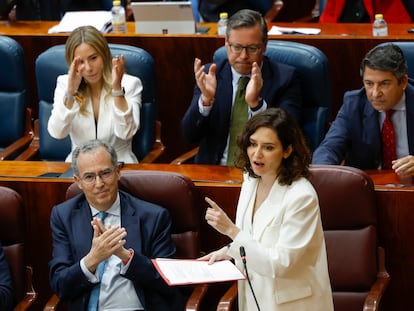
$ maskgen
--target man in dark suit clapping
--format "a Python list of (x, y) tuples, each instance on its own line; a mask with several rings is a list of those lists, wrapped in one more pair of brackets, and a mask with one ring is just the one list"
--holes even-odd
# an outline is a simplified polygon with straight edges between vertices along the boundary
[(284, 109), (299, 122), (302, 107), (301, 88), (299, 76), (295, 68), (290, 66), (270, 61), (264, 54), (267, 42), (267, 26), (261, 14), (255, 11), (244, 9), (230, 17), (225, 38), (225, 45), (228, 57), (213, 64), (203, 65), (200, 59), (195, 59), (194, 69), (196, 84), (191, 104), (182, 121), (183, 134), (189, 143), (199, 144), (199, 151), (194, 161), (199, 164), (224, 164), (233, 165), (228, 156), (234, 156), (230, 151), (232, 144), (231, 130), (236, 122), (232, 109), (234, 105), (240, 77), (249, 79), (245, 89), (245, 121), (253, 115), (270, 107), (279, 107)]

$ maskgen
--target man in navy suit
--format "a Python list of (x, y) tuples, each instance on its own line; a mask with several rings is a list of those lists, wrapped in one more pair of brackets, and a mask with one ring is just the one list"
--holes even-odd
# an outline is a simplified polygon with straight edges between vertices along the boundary
[(406, 61), (402, 51), (398, 46), (391, 44), (376, 47), (367, 53), (361, 64), (361, 71), (364, 87), (358, 90), (346, 92), (344, 96), (344, 102), (323, 141), (313, 154), (313, 164), (332, 164), (336, 165), (341, 163), (362, 169), (375, 169), (382, 168), (382, 146), (381, 131), (387, 110), (394, 110), (391, 120), (395, 128), (396, 150), (396, 157), (392, 162), (392, 169), (401, 176), (414, 176), (414, 88), (408, 78)]
[(227, 57), (216, 64), (201, 65), (201, 59), (195, 59), (194, 68), (196, 84), (191, 104), (182, 120), (182, 128), (185, 139), (190, 143), (199, 145), (199, 151), (194, 161), (199, 164), (226, 164), (229, 144), (229, 131), (231, 124), (232, 108), (239, 78), (244, 75), (250, 78), (246, 88), (245, 99), (248, 106), (248, 115), (251, 116), (270, 107), (279, 107), (284, 109), (299, 122), (302, 104), (300, 79), (295, 68), (290, 66), (273, 62), (263, 55), (266, 49), (267, 39), (267, 26), (262, 16), (256, 11), (246, 9), (237, 12), (229, 20), (225, 40)]
[[(53, 240), (53, 257), (50, 263), (50, 280), (52, 290), (60, 297), (68, 301), (68, 309), (74, 311), (90, 310), (93, 290), (97, 285), (99, 298), (94, 310), (141, 310), (168, 311), (173, 310), (182, 311), (184, 307), (184, 300), (177, 288), (169, 287), (160, 276), (151, 262), (152, 258), (174, 256), (175, 248), (170, 235), (171, 221), (168, 211), (161, 207), (134, 197), (118, 189), (120, 174), (115, 150), (105, 142), (94, 140), (79, 147), (73, 152), (72, 165), (75, 180), (83, 193), (53, 208), (51, 216), (51, 225)], [(105, 212), (106, 217), (102, 221), (96, 217), (101, 212)], [(100, 263), (104, 263), (103, 274), (99, 275)]]

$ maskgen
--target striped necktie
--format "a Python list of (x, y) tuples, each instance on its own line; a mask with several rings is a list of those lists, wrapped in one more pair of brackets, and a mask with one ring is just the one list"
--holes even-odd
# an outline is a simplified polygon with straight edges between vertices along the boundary
[[(106, 260), (105, 260), (98, 264), (97, 270), (99, 279), (99, 283), (96, 284), (93, 288), (90, 295), (88, 306), (88, 311), (94, 311), (98, 310), (98, 303), (100, 290), (100, 286), (105, 266), (106, 262)], [(105, 219), (108, 213), (100, 211), (96, 216), (98, 218), (104, 223), (104, 219)]]
[(227, 159), (227, 165), (234, 166), (234, 161), (235, 155), (237, 148), (237, 135), (241, 133), (244, 125), (248, 118), (248, 106), (245, 100), (246, 87), (248, 82), (250, 78), (246, 76), (242, 76), (239, 80), (232, 111), (230, 131), (229, 134), (229, 145)]

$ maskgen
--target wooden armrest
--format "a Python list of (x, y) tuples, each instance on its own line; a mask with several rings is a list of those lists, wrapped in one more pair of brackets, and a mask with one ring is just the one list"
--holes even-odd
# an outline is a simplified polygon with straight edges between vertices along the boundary
[(20, 138), (5, 148), (1, 151), (0, 152), (0, 160), (3, 160), (10, 159), (12, 155), (14, 155), (19, 151), (27, 147), (31, 142), (34, 136), (34, 133), (32, 125), (32, 113), (30, 108), (25, 109), (25, 131), (24, 136)]
[(383, 247), (378, 247), (378, 268), (377, 279), (367, 296), (365, 300), (364, 307), (364, 311), (374, 311), (379, 310), (379, 304), (382, 297), (390, 281), (390, 276), (385, 268), (385, 256)]
[(234, 282), (232, 285), (226, 292), (222, 297), (219, 302), (217, 307), (217, 311), (225, 311), (232, 310), (232, 308), (237, 299), (237, 295), (238, 291), (237, 282)]
[(27, 149), (23, 151), (20, 155), (15, 158), (15, 160), (22, 161), (30, 160), (31, 159), (38, 153), (39, 149), (39, 121), (35, 119), (34, 124), (34, 131), (33, 138), (30, 144)]
[(37, 298), (37, 294), (34, 289), (32, 281), (33, 272), (32, 267), (28, 266), (26, 266), (26, 293), (22, 300), (17, 304), (13, 310), (16, 311), (20, 311), (27, 310), (33, 303), (36, 299)]
[(46, 304), (44, 308), (43, 307), (43, 311), (54, 311), (59, 310), (59, 307), (61, 303), (61, 301), (59, 297), (57, 295), (53, 294), (49, 299)]
[(54, 311), (58, 310), (58, 308), (60, 304), (61, 300), (60, 299), (57, 295), (53, 294), (49, 299), (46, 304), (43, 310), (44, 311)]
[(200, 305), (203, 299), (206, 294), (208, 289), (208, 285), (206, 284), (200, 284), (195, 287), (187, 301), (186, 307), (185, 310), (188, 311), (196, 311), (200, 310)]
[(161, 139), (161, 122), (157, 120), (155, 124), (155, 141), (152, 150), (139, 162), (142, 163), (152, 163), (164, 152), (165, 148), (166, 148)]
[(1, 151), (0, 152), (0, 160), (4, 160), (11, 159), (12, 155), (16, 154), (19, 151), (27, 147), (31, 142), (33, 138), (33, 133), (29, 133), (24, 136), (20, 138), (19, 139), (8, 146)]
[(170, 164), (176, 164), (178, 165), (183, 164), (183, 163), (188, 161), (189, 159), (194, 158), (197, 153), (198, 153), (199, 147), (197, 147), (183, 154), (176, 158), (172, 161), (171, 160)]

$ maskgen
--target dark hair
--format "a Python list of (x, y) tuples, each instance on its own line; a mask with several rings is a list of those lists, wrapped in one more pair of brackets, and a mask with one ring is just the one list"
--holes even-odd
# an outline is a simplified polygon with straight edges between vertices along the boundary
[(400, 83), (402, 79), (407, 73), (407, 63), (401, 48), (394, 44), (386, 44), (377, 46), (369, 51), (361, 62), (360, 71), (361, 76), (364, 76), (365, 68), (368, 67), (375, 70), (385, 71), (393, 73)]
[(290, 146), (292, 146), (292, 154), (287, 158), (282, 160), (282, 163), (278, 177), (280, 185), (289, 185), (294, 181), (301, 177), (309, 177), (309, 167), (311, 159), (311, 154), (301, 130), (297, 123), (287, 112), (280, 108), (270, 108), (255, 115), (249, 120), (246, 123), (241, 134), (237, 137), (237, 142), (239, 149), (239, 153), (236, 158), (235, 166), (248, 173), (252, 177), (258, 177), (254, 172), (251, 166), (249, 158), (247, 153), (247, 149), (250, 145), (250, 136), (255, 133), (258, 128), (265, 127), (273, 130), (277, 135), (285, 151)]
[(79, 176), (78, 160), (78, 156), (82, 153), (86, 153), (91, 152), (97, 150), (95, 149), (103, 148), (107, 151), (111, 158), (111, 162), (115, 168), (115, 165), (116, 167), (118, 161), (117, 159), (117, 155), (116, 151), (111, 145), (104, 141), (98, 140), (91, 140), (84, 143), (84, 144), (77, 147), (75, 149), (72, 154), (72, 168), (75, 175)]
[(244, 27), (248, 28), (253, 27), (259, 24), (261, 29), (262, 35), (262, 42), (267, 43), (268, 33), (266, 22), (260, 13), (253, 10), (248, 9), (244, 9), (238, 11), (230, 17), (228, 23), (226, 31), (226, 36), (229, 37), (231, 30)]

